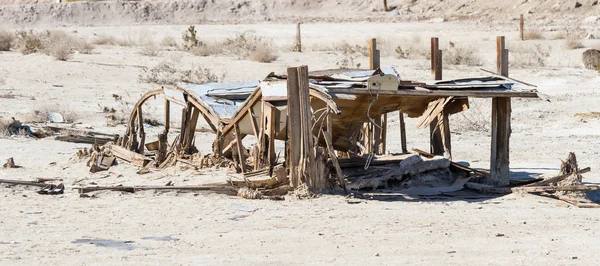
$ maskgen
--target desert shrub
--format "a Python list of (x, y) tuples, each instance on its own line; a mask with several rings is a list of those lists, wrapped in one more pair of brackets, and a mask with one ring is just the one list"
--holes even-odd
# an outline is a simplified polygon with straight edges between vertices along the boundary
[(543, 33), (539, 30), (532, 30), (524, 33), (524, 40), (540, 40), (544, 39), (544, 37)]
[(585, 68), (595, 70), (600, 70), (600, 51), (595, 49), (587, 49), (582, 55), (582, 62)]
[(219, 76), (214, 73), (209, 69), (197, 67), (192, 69), (179, 69), (167, 62), (163, 62), (150, 69), (145, 68), (138, 78), (139, 82), (169, 85), (174, 85), (179, 82), (197, 84), (202, 84), (212, 82), (219, 82), (224, 79), (225, 75)]
[(479, 56), (474, 52), (473, 48), (469, 47), (461, 47), (457, 46), (452, 43), (449, 48), (442, 53), (443, 59), (443, 64), (458, 65), (476, 66), (481, 65), (481, 60)]
[(139, 50), (140, 54), (147, 56), (157, 56), (160, 50), (160, 47), (153, 42), (148, 42)]
[(95, 46), (84, 39), (81, 39), (77, 44), (76, 50), (80, 53), (83, 54), (92, 54), (95, 48)]
[(574, 34), (569, 34), (565, 40), (565, 48), (570, 49), (577, 49), (582, 48), (584, 47), (582, 41), (582, 40), (578, 35)]
[(165, 36), (161, 41), (160, 45), (166, 47), (176, 47), (178, 45), (175, 39), (171, 36)]
[(100, 35), (93, 39), (91, 43), (97, 45), (119, 45), (124, 42), (122, 41), (117, 39), (113, 36), (104, 35)]
[(29, 54), (38, 52), (42, 50), (42, 41), (43, 35), (33, 32), (32, 30), (28, 31), (22, 31), (17, 31), (16, 36), (16, 41), (20, 51), (23, 54)]
[(10, 51), (10, 50), (12, 46), (15, 41), (15, 35), (9, 32), (5, 31), (0, 31), (0, 51)]
[(276, 52), (269, 46), (261, 46), (256, 48), (250, 55), (250, 59), (253, 61), (267, 63), (277, 60), (278, 56)]
[(53, 56), (56, 60), (65, 61), (71, 57), (79, 43), (73, 36), (68, 35), (63, 31), (47, 31), (42, 40), (42, 46), (45, 54)]
[(564, 32), (558, 32), (554, 34), (551, 37), (552, 40), (562, 40), (567, 38), (567, 34)]
[(55, 104), (53, 105), (46, 105), (35, 108), (33, 117), (29, 117), (27, 121), (34, 122), (46, 122), (48, 117), (48, 113), (59, 113), (63, 118), (65, 122), (70, 123), (74, 122), (80, 118), (79, 114), (73, 110), (63, 105)]
[(547, 60), (550, 56), (550, 50), (541, 46), (540, 44), (530, 45), (524, 45), (520, 44), (511, 47), (509, 57), (510, 55), (509, 62), (510, 66), (515, 67), (531, 67), (533, 66), (538, 67), (545, 66)]

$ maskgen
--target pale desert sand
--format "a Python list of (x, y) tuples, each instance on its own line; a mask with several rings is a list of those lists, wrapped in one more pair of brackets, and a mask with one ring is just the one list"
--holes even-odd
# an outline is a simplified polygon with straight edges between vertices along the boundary
[[(275, 265), (326, 264), (409, 265), (505, 265), (510, 264), (595, 265), (600, 248), (596, 243), (600, 217), (596, 209), (580, 209), (556, 200), (530, 195), (512, 195), (490, 199), (437, 201), (379, 201), (353, 200), (359, 204), (349, 204), (342, 195), (324, 195), (317, 199), (299, 200), (287, 196), (284, 202), (251, 200), (207, 193), (99, 192), (92, 198), (80, 198), (76, 191), (67, 190), (62, 196), (39, 196), (33, 187), (1, 185), (0, 190), (0, 265), (66, 264), (71, 265), (172, 265), (258, 264)], [(76, 54), (65, 63), (42, 54), (23, 55), (16, 51), (0, 53), (0, 95), (13, 94), (14, 98), (0, 98), (0, 117), (27, 121), (36, 110), (51, 109), (76, 114), (76, 128), (123, 134), (126, 126), (108, 127), (101, 107), (113, 107), (124, 112), (145, 92), (159, 86), (137, 82), (143, 67), (152, 67), (166, 60), (186, 68), (197, 66), (209, 68), (217, 74), (226, 73), (225, 81), (260, 79), (271, 71), (282, 72), (286, 67), (306, 64), (312, 70), (336, 68), (345, 55), (338, 51), (324, 51), (343, 42), (365, 45), (368, 38), (377, 37), (383, 52), (382, 65), (396, 67), (403, 79), (430, 80), (429, 62), (425, 59), (411, 60), (395, 58), (393, 51), (397, 45), (420, 43), (426, 48), (430, 37), (440, 37), (443, 49), (452, 41), (462, 46), (472, 47), (481, 58), (483, 68), (494, 70), (495, 36), (506, 35), (510, 51), (537, 44), (551, 52), (543, 67), (511, 67), (510, 76), (535, 84), (552, 101), (513, 99), (511, 167), (514, 174), (557, 173), (560, 162), (571, 151), (576, 153), (581, 166), (591, 166), (592, 172), (585, 175), (585, 182), (600, 183), (598, 158), (600, 119), (575, 117), (576, 113), (597, 111), (600, 98), (597, 72), (580, 68), (580, 54), (585, 49), (565, 50), (561, 40), (518, 41), (515, 24), (486, 24), (482, 26), (466, 21), (439, 23), (316, 23), (303, 25), (304, 54), (288, 52), (294, 40), (295, 24), (200, 25), (196, 28), (206, 40), (218, 40), (246, 32), (271, 39), (280, 49), (279, 58), (270, 64), (219, 56), (200, 57), (179, 51), (162, 51), (155, 57), (139, 55), (140, 47), (98, 46), (92, 55)], [(136, 185), (144, 184), (163, 185), (169, 181), (179, 185), (193, 185), (224, 180), (233, 174), (226, 170), (183, 170), (178, 167), (138, 176), (135, 167), (123, 162), (105, 172), (89, 173), (84, 161), (71, 160), (76, 151), (90, 145), (59, 142), (50, 138), (35, 140), (20, 136), (0, 138), (0, 161), (12, 156), (21, 168), (0, 170), (0, 179), (62, 178), (65, 184)], [(489, 164), (490, 132), (470, 130), (461, 114), (451, 117), (454, 160), (470, 162), (472, 166), (486, 168)], [(90, 39), (103, 35), (134, 39), (150, 38), (158, 42), (166, 35), (178, 40), (187, 26), (140, 26), (76, 27), (59, 28), (82, 38)], [(415, 130), (416, 119), (408, 119), (408, 147), (427, 148), (427, 130)], [(72, 243), (78, 239), (100, 239), (132, 241), (127, 250)], [(444, 79), (482, 75), (474, 66), (448, 66), (444, 70)], [(397, 117), (391, 116), (388, 132), (388, 147), (391, 153), (400, 151)], [(196, 144), (201, 151), (210, 152), (213, 134), (197, 133)], [(160, 118), (163, 103), (156, 101), (148, 111)], [(483, 113), (489, 115), (489, 100), (476, 102)], [(157, 241), (143, 238), (171, 236), (179, 241)], [(367, 57), (355, 57), (353, 63), (367, 64)], [(584, 45), (592, 48), (599, 41), (585, 40)], [(127, 104), (116, 102), (112, 94), (120, 95)], [(150, 128), (150, 136), (162, 129)]]

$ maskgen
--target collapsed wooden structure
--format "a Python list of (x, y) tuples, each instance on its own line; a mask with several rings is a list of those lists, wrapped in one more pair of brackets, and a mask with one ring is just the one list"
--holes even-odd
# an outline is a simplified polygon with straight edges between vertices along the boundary
[[(311, 190), (319, 191), (334, 183), (345, 189), (346, 181), (341, 167), (353, 160), (366, 164), (387, 159), (375, 156), (386, 154), (387, 115), (391, 112), (399, 111), (402, 136), (402, 152), (407, 154), (404, 116), (419, 117), (418, 127), (430, 126), (431, 154), (451, 158), (449, 115), (468, 109), (468, 98), (492, 98), (492, 139), (490, 172), (484, 172), (484, 183), (498, 186), (509, 185), (509, 150), (511, 97), (538, 98), (534, 85), (508, 78), (508, 52), (505, 48), (504, 37), (498, 37), (498, 73), (489, 72), (483, 77), (442, 81), (442, 57), (437, 38), (432, 38), (432, 71), (435, 81), (429, 83), (403, 80), (393, 68), (381, 68), (375, 38), (370, 41), (371, 70), (333, 70), (309, 72), (307, 67), (288, 68), (285, 74), (270, 74), (264, 80), (224, 84), (182, 84), (174, 88), (166, 87), (148, 92), (137, 102), (128, 122), (126, 134), (115, 142), (116, 156), (141, 166), (165, 167), (182, 158), (191, 158), (197, 151), (194, 144), (198, 119), (202, 116), (215, 134), (212, 158), (226, 158), (231, 160), (237, 171), (245, 173), (278, 173), (288, 178), (291, 186), (297, 187), (305, 183)], [(148, 99), (164, 94), (164, 131), (155, 142), (148, 143), (143, 123), (143, 105)], [(171, 143), (167, 138), (170, 127), (170, 104), (177, 104), (183, 106), (181, 132)], [(248, 136), (255, 136), (255, 142), (249, 150), (241, 142)], [(276, 151), (275, 141), (283, 141), (284, 151), (283, 159)], [(478, 173), (473, 169), (462, 167), (466, 171)]]

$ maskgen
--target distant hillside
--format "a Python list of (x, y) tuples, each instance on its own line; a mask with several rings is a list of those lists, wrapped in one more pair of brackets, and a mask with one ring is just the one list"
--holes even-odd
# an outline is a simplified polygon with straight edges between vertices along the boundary
[(247, 23), (271, 21), (286, 22), (302, 21), (306, 22), (319, 21), (403, 21), (426, 20), (434, 18), (449, 20), (511, 20), (517, 18), (519, 14), (523, 13), (532, 18), (550, 21), (555, 20), (567, 20), (578, 23), (588, 16), (597, 15), (600, 7), (596, 1), (526, 0), (517, 1), (509, 0), (445, 0), (388, 0), (389, 12), (383, 12), (383, 1), (345, 0), (214, 0), (142, 1), (102, 1), (53, 4), (54, 0), (0, 0), (0, 27), (34, 25), (39, 24), (78, 25), (179, 24), (204, 23)]

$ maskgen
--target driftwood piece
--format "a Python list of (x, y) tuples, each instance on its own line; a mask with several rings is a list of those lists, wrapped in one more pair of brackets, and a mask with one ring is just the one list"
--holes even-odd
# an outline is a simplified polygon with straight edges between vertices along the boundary
[[(545, 186), (562, 181), (563, 180), (572, 175), (574, 173), (567, 173), (565, 174), (564, 174), (553, 177), (534, 183), (527, 185), (526, 186), (526, 187), (539, 186)], [(586, 167), (575, 172), (575, 174), (581, 174), (586, 173), (591, 171), (591, 167)]]
[(10, 184), (19, 185), (34, 186), (39, 187), (43, 187), (47, 185), (47, 184), (43, 182), (29, 181), (16, 180), (0, 179), (0, 183)]
[(115, 145), (110, 145), (110, 150), (112, 154), (116, 157), (140, 167), (144, 167), (149, 160), (147, 160), (145, 156), (126, 149), (122, 147)]
[(14, 161), (14, 158), (12, 157), (11, 156), (3, 166), (3, 168), (15, 168), (17, 167)]
[(166, 190), (189, 191), (208, 191), (233, 195), (234, 195), (238, 192), (231, 187), (223, 186), (90, 186), (86, 187), (77, 187), (79, 193), (86, 193), (103, 190), (120, 191), (128, 192), (132, 193), (137, 191), (146, 190)]

